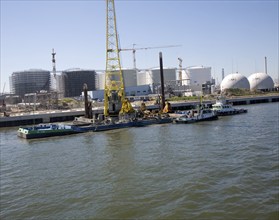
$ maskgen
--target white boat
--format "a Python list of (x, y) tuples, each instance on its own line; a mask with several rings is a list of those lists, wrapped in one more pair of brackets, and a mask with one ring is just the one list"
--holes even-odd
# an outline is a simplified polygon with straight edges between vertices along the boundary
[(247, 109), (238, 109), (234, 108), (231, 104), (226, 103), (226, 101), (224, 97), (218, 97), (215, 104), (212, 105), (212, 111), (213, 111), (219, 116), (233, 115), (243, 113), (247, 113)]
[(184, 112), (178, 117), (173, 120), (174, 123), (192, 123), (202, 121), (206, 121), (217, 120), (218, 118), (218, 117), (211, 109), (202, 107), (196, 109)]

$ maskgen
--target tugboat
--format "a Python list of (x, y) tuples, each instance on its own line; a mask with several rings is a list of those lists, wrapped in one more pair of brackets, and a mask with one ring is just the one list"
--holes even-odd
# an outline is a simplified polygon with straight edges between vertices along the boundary
[(217, 97), (216, 103), (212, 105), (212, 111), (213, 111), (219, 116), (235, 115), (236, 114), (246, 113), (249, 111), (246, 109), (242, 109), (244, 108), (238, 109), (234, 108), (231, 104), (227, 104), (225, 98), (223, 97)]
[[(208, 108), (204, 108), (203, 106), (199, 107), (199, 108), (184, 112), (181, 112), (181, 116), (177, 117), (172, 121), (175, 123), (193, 123), (202, 121), (206, 121), (217, 120), (218, 118), (217, 114), (215, 114), (212, 110)], [(179, 115), (179, 112), (176, 113)]]

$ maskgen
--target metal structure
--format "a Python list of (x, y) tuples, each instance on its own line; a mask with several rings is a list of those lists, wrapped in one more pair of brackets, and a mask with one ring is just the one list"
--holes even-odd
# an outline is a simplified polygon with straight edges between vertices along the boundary
[(132, 51), (133, 55), (133, 65), (135, 70), (136, 68), (136, 50), (142, 50), (155, 49), (164, 48), (175, 47), (179, 47), (182, 45), (172, 45), (162, 46), (152, 47), (136, 48), (135, 47), (136, 44), (133, 44), (133, 48), (118, 49), (120, 50), (118, 51)]
[(106, 68), (105, 77), (104, 100), (104, 116), (117, 116), (121, 109), (123, 103), (125, 99), (125, 95), (123, 78), (121, 66), (120, 61), (119, 49), (118, 44), (118, 37), (116, 23), (116, 17), (114, 0), (106, 0)]
[(55, 54), (54, 49), (52, 49), (52, 59), (53, 73), (54, 77), (56, 77), (56, 62), (55, 58), (56, 52)]

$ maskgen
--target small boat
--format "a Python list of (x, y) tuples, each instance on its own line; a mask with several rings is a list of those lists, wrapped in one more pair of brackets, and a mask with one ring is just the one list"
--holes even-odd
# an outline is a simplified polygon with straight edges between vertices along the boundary
[[(206, 121), (217, 120), (218, 118), (218, 117), (211, 109), (202, 107), (200, 108), (199, 108), (184, 112), (181, 112), (181, 116), (177, 117), (172, 121), (175, 123), (193, 123), (202, 121)], [(176, 113), (179, 114), (179, 112)]]
[(29, 127), (19, 127), (18, 131), (17, 132), (18, 137), (24, 138), (27, 139), (42, 138), (56, 136), (60, 136), (73, 134), (82, 133), (83, 131), (77, 127), (76, 126), (60, 124), (41, 124), (37, 125)]
[(239, 109), (234, 108), (231, 104), (227, 104), (225, 99), (223, 98), (225, 97), (218, 97), (215, 104), (212, 105), (212, 109), (218, 116), (222, 116), (233, 115), (243, 113), (247, 113), (248, 110), (243, 108)]

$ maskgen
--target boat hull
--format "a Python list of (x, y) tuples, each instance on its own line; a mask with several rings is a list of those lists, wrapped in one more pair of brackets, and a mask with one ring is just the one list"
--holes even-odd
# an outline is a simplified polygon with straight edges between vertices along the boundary
[(141, 127), (155, 124), (161, 124), (172, 123), (173, 120), (170, 118), (153, 118), (151, 119), (140, 119), (136, 121), (136, 125), (137, 127)]
[(248, 109), (236, 109), (233, 111), (213, 111), (219, 116), (226, 116), (240, 114), (249, 112), (246, 110)]
[(210, 117), (200, 118), (178, 118), (174, 120), (174, 123), (186, 124), (199, 122), (204, 121), (210, 121), (217, 120), (218, 118), (218, 116), (216, 115), (214, 115)]
[(57, 136), (61, 136), (75, 134), (79, 133), (81, 132), (77, 132), (75, 131), (72, 130), (68, 131), (63, 131), (49, 132), (45, 133), (47, 132), (35, 133), (27, 134), (19, 132), (17, 134), (18, 137), (26, 139), (30, 139), (43, 138)]

